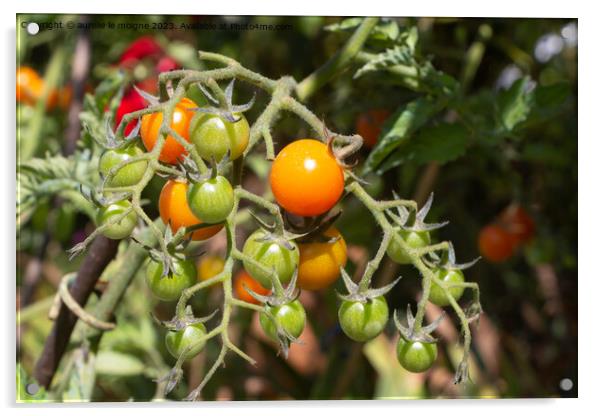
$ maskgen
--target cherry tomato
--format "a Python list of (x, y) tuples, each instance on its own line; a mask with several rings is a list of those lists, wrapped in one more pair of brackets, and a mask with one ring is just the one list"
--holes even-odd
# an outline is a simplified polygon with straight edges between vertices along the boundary
[(166, 345), (167, 349), (172, 356), (177, 359), (189, 348), (191, 349), (185, 353), (186, 361), (197, 355), (204, 347), (206, 343), (202, 338), (206, 335), (207, 331), (203, 323), (188, 324), (184, 329), (168, 332), (166, 336)]
[[(188, 187), (188, 183), (184, 182), (169, 180), (163, 187), (159, 197), (159, 212), (162, 219), (165, 224), (169, 223), (173, 232), (176, 233), (179, 228), (192, 226), (202, 223), (192, 212), (188, 205), (186, 196)], [(193, 232), (192, 237), (193, 240), (204, 240), (211, 237), (221, 230), (223, 224), (216, 225), (198, 229)]]
[(381, 132), (384, 123), (390, 115), (390, 111), (383, 109), (374, 109), (359, 115), (356, 121), (356, 132), (364, 139), (364, 143), (368, 148), (372, 148), (376, 144)]
[[(116, 111), (115, 118), (115, 123), (114, 128), (118, 127), (122, 119), (126, 114), (146, 108), (146, 103), (143, 97), (135, 90), (132, 88), (126, 91)], [(133, 119), (126, 126), (124, 130), (126, 137), (134, 128), (136, 126), (137, 120)]]
[(521, 244), (530, 241), (533, 237), (535, 233), (535, 224), (533, 219), (522, 206), (516, 204), (512, 204), (503, 212), (500, 219), (501, 223), (505, 225), (508, 231), (513, 238), (515, 244)]
[[(299, 262), (299, 249), (295, 242), (289, 242), (293, 247), (292, 251), (275, 241), (256, 241), (266, 236), (267, 232), (261, 229), (258, 229), (248, 237), (243, 247), (243, 253), (263, 265), (269, 270), (274, 269), (279, 280), (283, 283), (289, 282)], [(272, 281), (269, 274), (247, 261), (243, 261), (244, 269), (265, 288), (272, 289)]]
[(278, 306), (266, 306), (266, 310), (260, 316), (260, 323), (265, 333), (273, 340), (278, 340), (278, 333), (277, 328), (269, 317), (268, 314), (274, 317), (282, 329), (295, 338), (298, 338), (302, 333), (305, 326), (306, 317), (306, 313), (301, 303), (297, 300)]
[(300, 256), (297, 282), (297, 286), (302, 289), (311, 290), (317, 290), (325, 288), (331, 285), (340, 276), (340, 268), (345, 266), (347, 259), (347, 249), (345, 241), (337, 229), (331, 226), (324, 234), (327, 237), (332, 238), (341, 237), (333, 243), (325, 242), (318, 242), (300, 243), (299, 248)]
[[(136, 226), (138, 217), (135, 211), (131, 210), (126, 216), (117, 223), (109, 225), (102, 233), (105, 237), (112, 239), (122, 239), (128, 237), (132, 232)], [(123, 200), (99, 209), (96, 220), (98, 226), (103, 225), (110, 221), (113, 217), (121, 215), (131, 208), (131, 204), (128, 200)]]
[[(457, 269), (439, 269), (435, 272), (435, 276), (440, 280), (447, 284), (464, 283), (465, 279), (461, 270)], [(430, 289), (429, 300), (435, 304), (442, 307), (450, 304), (448, 299), (443, 289), (438, 286), (433, 282)], [(450, 287), (448, 290), (454, 299), (457, 300), (461, 297), (464, 291), (464, 287)]]
[[(431, 241), (429, 231), (410, 231), (401, 229), (397, 231), (400, 237), (413, 249), (423, 248), (429, 245)], [(391, 239), (387, 249), (387, 253), (391, 259), (400, 264), (411, 264), (412, 260), (408, 254), (395, 239)]]
[(193, 285), (197, 282), (197, 274), (194, 262), (189, 260), (173, 259), (175, 272), (170, 273), (166, 276), (162, 276), (163, 270), (163, 265), (162, 263), (151, 260), (146, 270), (146, 281), (153, 294), (158, 298), (164, 301), (171, 301), (179, 298), (183, 290)]
[(276, 200), (283, 208), (292, 213), (301, 216), (314, 216), (322, 214), (330, 210), (339, 201), (344, 189), (344, 172), (325, 144), (319, 141), (311, 139), (302, 139), (293, 142), (280, 151), (272, 165), (270, 176), (270, 185)]
[(343, 301), (338, 311), (338, 316), (339, 322), (344, 333), (350, 338), (358, 342), (365, 342), (374, 338), (382, 332), (388, 320), (388, 314), (389, 312), (387, 303), (383, 295), (372, 299), (370, 299), (365, 302), (357, 301)]
[[(189, 126), (193, 113), (189, 110), (197, 107), (196, 103), (184, 97), (175, 107), (172, 117), (171, 128), (188, 142), (189, 140)], [(157, 113), (147, 114), (142, 117), (141, 127), (140, 132), (143, 143), (148, 151), (152, 150), (157, 140), (163, 118), (163, 114), (159, 112)], [(173, 164), (177, 164), (187, 152), (181, 144), (172, 136), (168, 135), (161, 151), (159, 160), (165, 163)]]
[(401, 337), (397, 345), (397, 357), (400, 364), (408, 371), (415, 373), (423, 372), (430, 368), (436, 359), (437, 357), (437, 347), (435, 343), (428, 343), (416, 341), (407, 341)]
[[(131, 144), (123, 148), (115, 149), (109, 149), (103, 153), (99, 160), (99, 171), (104, 178), (108, 175), (112, 168), (126, 161), (145, 153), (138, 145)], [(117, 172), (108, 183), (109, 186), (114, 187), (132, 186), (140, 182), (145, 172), (147, 165), (147, 161), (140, 161), (128, 164), (117, 171)]]
[(269, 290), (264, 288), (258, 281), (254, 279), (244, 270), (240, 270), (235, 277), (234, 284), (234, 291), (237, 298), (243, 301), (254, 304), (260, 304), (260, 302), (248, 293), (247, 288), (260, 295), (267, 295), (271, 292)]
[(214, 255), (208, 254), (201, 257), (197, 267), (198, 277), (199, 281), (205, 281), (217, 275), (223, 271), (225, 263), (223, 258)]
[(41, 98), (44, 87), (44, 81), (33, 68), (22, 66), (17, 69), (16, 78), (16, 99), (18, 102), (22, 102), (26, 104), (33, 105)]
[(190, 123), (190, 140), (195, 146), (200, 156), (208, 161), (214, 160), (220, 161), (229, 150), (231, 161), (241, 156), (248, 144), (250, 130), (249, 125), (245, 117), (240, 113), (234, 113), (235, 118), (241, 118), (233, 124), (217, 115), (198, 112), (192, 119)]
[(147, 57), (155, 57), (162, 53), (162, 48), (151, 36), (143, 36), (130, 43), (130, 44), (122, 54), (119, 60), (120, 65), (125, 66), (133, 66), (138, 61)]
[(198, 218), (204, 222), (213, 224), (223, 222), (228, 216), (232, 210), (234, 205), (234, 191), (229, 181), (224, 177), (219, 175), (214, 178), (211, 178), (199, 183), (194, 183), (188, 188), (187, 197), (188, 204), (191, 210)]
[(59, 108), (64, 110), (68, 108), (70, 104), (72, 97), (73, 92), (71, 86), (68, 85), (63, 87), (51, 90), (48, 99), (47, 108), (50, 109)]
[(492, 262), (501, 262), (506, 260), (512, 256), (515, 244), (515, 241), (512, 235), (502, 227), (498, 225), (492, 224), (482, 228), (479, 234), (478, 241), (479, 250), (483, 257)]

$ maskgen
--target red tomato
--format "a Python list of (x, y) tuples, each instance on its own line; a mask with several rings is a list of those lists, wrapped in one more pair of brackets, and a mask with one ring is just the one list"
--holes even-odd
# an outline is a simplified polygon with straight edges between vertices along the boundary
[(166, 72), (177, 69), (179, 66), (177, 62), (172, 58), (168, 56), (164, 56), (162, 57), (161, 57), (157, 64), (155, 68), (158, 73)]
[(527, 242), (532, 239), (535, 233), (535, 224), (533, 219), (522, 206), (516, 204), (512, 204), (502, 212), (500, 220), (506, 227), (515, 240), (515, 243), (520, 244)]
[(480, 232), (478, 240), (479, 250), (483, 257), (493, 262), (501, 262), (506, 260), (511, 257), (515, 247), (513, 236), (504, 228), (498, 225), (491, 224), (484, 227)]
[(382, 128), (383, 124), (390, 115), (390, 111), (383, 109), (375, 109), (365, 112), (367, 113), (360, 114), (356, 121), (356, 133), (363, 137), (365, 146), (371, 148), (376, 144)]

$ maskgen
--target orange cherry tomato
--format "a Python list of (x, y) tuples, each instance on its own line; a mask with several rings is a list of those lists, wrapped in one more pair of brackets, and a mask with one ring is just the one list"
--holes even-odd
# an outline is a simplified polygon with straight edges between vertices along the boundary
[(197, 276), (200, 281), (205, 281), (217, 275), (223, 271), (225, 263), (223, 258), (210, 254), (202, 256), (198, 264), (197, 271)]
[(249, 303), (256, 304), (260, 304), (245, 288), (245, 286), (254, 292), (260, 295), (267, 295), (271, 292), (269, 290), (264, 288), (258, 281), (254, 279), (244, 270), (240, 270), (235, 277), (234, 284), (234, 291), (236, 298)]
[(368, 148), (372, 148), (376, 144), (382, 128), (383, 124), (390, 115), (390, 111), (383, 109), (374, 109), (366, 112), (367, 113), (360, 114), (356, 121), (356, 132), (364, 138), (364, 143)]
[[(188, 183), (173, 180), (169, 180), (162, 189), (159, 198), (159, 210), (161, 218), (165, 224), (169, 223), (174, 234), (182, 227), (187, 227), (202, 223), (192, 212), (189, 207), (187, 201), (187, 195)], [(192, 233), (192, 240), (204, 240), (211, 237), (221, 230), (222, 224), (212, 226), (198, 229)]]
[(512, 256), (515, 246), (513, 236), (504, 228), (499, 225), (491, 224), (482, 228), (478, 238), (478, 244), (480, 253), (488, 260), (494, 262), (501, 262), (506, 260)]
[(50, 109), (59, 108), (64, 110), (68, 108), (72, 98), (73, 93), (71, 86), (67, 85), (67, 86), (57, 89), (53, 89), (50, 93), (48, 99), (47, 108)]
[(340, 276), (340, 268), (345, 266), (347, 259), (347, 250), (346, 243), (337, 228), (331, 227), (323, 234), (327, 237), (334, 238), (341, 237), (333, 243), (325, 242), (319, 242), (299, 243), (300, 257), (298, 270), (297, 285), (299, 288), (309, 290), (317, 290), (325, 288), (331, 285)]
[(44, 81), (33, 68), (22, 66), (17, 69), (16, 78), (16, 99), (18, 102), (22, 102), (26, 104), (33, 105), (41, 98), (44, 87)]
[(343, 193), (344, 187), (344, 175), (343, 170), (329, 150), (327, 145), (317, 140), (309, 139), (300, 139), (286, 146), (277, 156), (272, 165), (270, 176), (270, 182), (271, 188), (277, 202), (288, 211), (299, 216), (315, 216), (325, 213), (335, 205)]
[(515, 203), (506, 208), (502, 213), (499, 220), (504, 224), (514, 239), (516, 244), (526, 243), (532, 239), (535, 233), (535, 224), (533, 219), (522, 206)]
[[(171, 128), (188, 142), (189, 136), (188, 132), (190, 121), (194, 113), (188, 109), (199, 107), (194, 102), (184, 97), (175, 107), (172, 117)], [(163, 118), (163, 114), (159, 112), (145, 115), (142, 118), (140, 133), (144, 145), (148, 151), (151, 151), (156, 143)], [(183, 146), (172, 136), (168, 135), (160, 154), (159, 160), (165, 163), (174, 164), (178, 163), (183, 155), (187, 153)]]

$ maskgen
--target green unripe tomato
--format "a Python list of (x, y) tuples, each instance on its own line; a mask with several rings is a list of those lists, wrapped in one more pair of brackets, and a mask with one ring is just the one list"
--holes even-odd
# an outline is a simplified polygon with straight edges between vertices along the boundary
[(423, 372), (430, 368), (436, 359), (438, 354), (436, 343), (427, 343), (415, 341), (407, 341), (401, 337), (397, 345), (396, 351), (398, 360), (402, 367), (410, 372), (417, 373)]
[[(137, 225), (137, 214), (132, 210), (123, 218), (119, 222), (110, 225), (102, 231), (102, 234), (108, 238), (113, 239), (122, 239), (129, 236)], [(131, 208), (131, 204), (128, 200), (123, 200), (99, 209), (97, 215), (96, 222), (98, 226), (104, 225), (114, 217), (122, 215)]]
[(200, 156), (207, 161), (215, 160), (220, 161), (229, 149), (230, 153), (230, 160), (234, 160), (241, 156), (248, 144), (250, 130), (249, 125), (244, 115), (238, 113), (234, 113), (234, 117), (241, 118), (233, 124), (217, 115), (204, 113), (197, 113), (190, 122), (189, 135), (191, 141), (195, 146)]
[[(112, 168), (125, 161), (144, 154), (144, 152), (138, 145), (131, 145), (120, 149), (109, 149), (103, 153), (99, 160), (99, 171), (102, 177), (106, 177)], [(147, 167), (147, 162), (144, 160), (128, 164), (121, 168), (116, 173), (107, 184), (112, 187), (132, 186), (140, 182), (144, 174)]]
[(306, 317), (306, 313), (301, 303), (297, 300), (280, 306), (268, 306), (266, 311), (260, 315), (260, 323), (265, 333), (273, 340), (278, 340), (277, 328), (267, 314), (273, 316), (280, 326), (287, 332), (295, 338), (298, 338), (302, 333), (305, 326)]
[[(402, 239), (413, 249), (422, 248), (428, 246), (431, 240), (429, 231), (409, 231), (401, 229), (397, 231), (397, 232)], [(387, 249), (387, 253), (391, 259), (400, 264), (411, 264), (411, 259), (408, 254), (395, 239), (391, 239)]]
[[(258, 262), (262, 264), (269, 270), (274, 269), (281, 283), (288, 283), (291, 279), (293, 274), (299, 263), (299, 250), (297, 245), (292, 241), (289, 242), (294, 248), (290, 250), (274, 241), (255, 241), (267, 235), (266, 231), (259, 229), (249, 236), (243, 247), (243, 253)], [(264, 287), (268, 289), (272, 289), (272, 282), (269, 274), (247, 261), (243, 261), (244, 268), (248, 273)]]
[(175, 272), (171, 273), (166, 276), (162, 277), (163, 269), (162, 263), (151, 260), (146, 270), (146, 281), (152, 293), (158, 298), (164, 301), (171, 301), (179, 298), (183, 290), (195, 284), (197, 280), (197, 272), (194, 262), (187, 260), (173, 259)]
[[(463, 283), (465, 280), (464, 276), (461, 270), (457, 269), (450, 270), (446, 269), (437, 269), (435, 276), (440, 280), (448, 284), (459, 283)], [(438, 286), (433, 282), (430, 289), (429, 300), (433, 303), (439, 306), (445, 306), (449, 305), (449, 301), (443, 289)], [(456, 300), (460, 299), (464, 291), (464, 287), (452, 287), (448, 289), (453, 298)]]
[(190, 347), (192, 348), (186, 353), (185, 358), (187, 361), (197, 355), (204, 347), (206, 343), (205, 341), (198, 342), (207, 332), (203, 323), (196, 323), (188, 325), (183, 329), (176, 331), (170, 331), (166, 336), (166, 346), (168, 351), (174, 358), (178, 359), (183, 352)]
[(350, 338), (358, 342), (365, 342), (371, 340), (381, 333), (387, 323), (389, 310), (386, 300), (383, 296), (379, 296), (364, 303), (359, 301), (344, 301), (339, 308), (338, 313), (339, 322), (344, 333)]
[(224, 176), (217, 176), (214, 178), (208, 179), (199, 183), (193, 183), (188, 189), (187, 196), (187, 200), (191, 210), (202, 222), (212, 224), (221, 222), (225, 220), (233, 209), (234, 203), (234, 191), (229, 181)]

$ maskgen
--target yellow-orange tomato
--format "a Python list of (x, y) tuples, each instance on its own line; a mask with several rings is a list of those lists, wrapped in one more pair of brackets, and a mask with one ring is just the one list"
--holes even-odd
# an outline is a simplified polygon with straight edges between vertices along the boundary
[(325, 213), (335, 205), (343, 193), (344, 187), (344, 175), (343, 170), (329, 150), (327, 145), (317, 140), (311, 139), (300, 139), (286, 146), (277, 156), (272, 165), (270, 176), (270, 185), (276, 200), (283, 208), (292, 213), (301, 216), (315, 216)]
[(376, 144), (382, 128), (383, 124), (390, 115), (390, 111), (383, 109), (374, 109), (362, 114), (356, 119), (356, 132), (364, 138), (364, 143), (368, 148), (372, 148)]
[[(189, 125), (194, 112), (188, 110), (198, 107), (194, 102), (186, 98), (184, 98), (175, 106), (170, 127), (187, 141), (189, 141)], [(140, 133), (144, 145), (148, 151), (152, 150), (157, 140), (164, 115), (160, 112), (144, 115), (142, 119)], [(172, 136), (168, 134), (159, 158), (163, 163), (175, 164), (181, 161), (181, 157), (185, 155), (186, 151), (182, 145)]]
[(57, 89), (53, 89), (50, 93), (48, 98), (47, 109), (53, 109), (57, 107), (61, 109), (67, 109), (71, 101), (73, 93), (71, 86), (67, 85), (67, 86)]
[(234, 284), (234, 291), (237, 298), (243, 301), (254, 304), (260, 304), (245, 288), (245, 286), (254, 292), (260, 295), (267, 295), (271, 292), (269, 290), (264, 288), (259, 282), (254, 279), (244, 270), (240, 270), (235, 277)]
[[(186, 194), (187, 194), (188, 183), (170, 180), (163, 187), (159, 197), (159, 210), (161, 218), (165, 224), (169, 223), (173, 232), (176, 233), (180, 227), (187, 227), (202, 223), (192, 212), (188, 206)], [(211, 237), (220, 231), (223, 226), (221, 224), (198, 229), (192, 233), (192, 240), (204, 240)]]
[(223, 271), (225, 263), (223, 258), (213, 255), (208, 254), (203, 256), (200, 260), (198, 264), (198, 273), (197, 273), (199, 281), (205, 281), (217, 275)]
[(41, 98), (44, 87), (44, 81), (35, 70), (29, 67), (24, 66), (17, 68), (16, 79), (16, 100), (31, 105), (33, 105)]
[(325, 242), (299, 243), (300, 257), (298, 272), (297, 285), (300, 289), (312, 290), (318, 290), (329, 286), (340, 276), (340, 268), (345, 266), (347, 259), (347, 249), (345, 241), (337, 229), (331, 226), (323, 235), (332, 238), (341, 237), (333, 243)]

